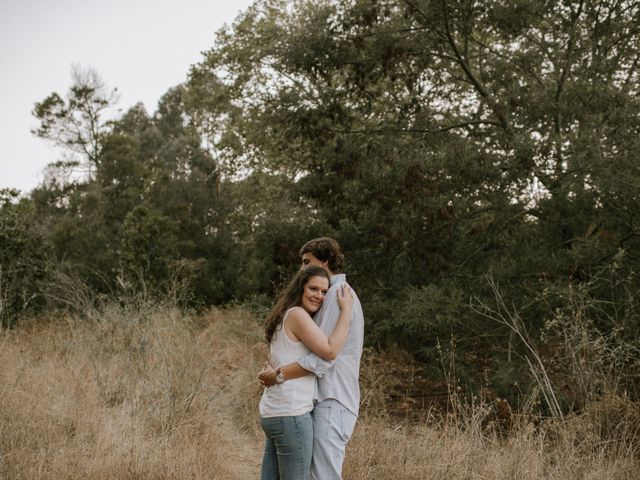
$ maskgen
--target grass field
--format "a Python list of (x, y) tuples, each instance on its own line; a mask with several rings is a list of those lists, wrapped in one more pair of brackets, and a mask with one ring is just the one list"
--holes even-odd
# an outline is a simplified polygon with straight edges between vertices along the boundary
[[(262, 453), (262, 435), (258, 428), (257, 405), (261, 389), (254, 379), (266, 354), (259, 323), (253, 315), (238, 308), (190, 317), (171, 307), (146, 305), (135, 307), (114, 306), (80, 316), (23, 322), (18, 329), (0, 331), (0, 479), (257, 479)], [(489, 420), (496, 410), (490, 401), (458, 409), (449, 416), (427, 411), (405, 418), (389, 406), (390, 372), (400, 360), (388, 361), (385, 356), (367, 350), (362, 371), (363, 410), (347, 452), (344, 479), (559, 479), (637, 479), (640, 471), (637, 405), (616, 397), (593, 405), (588, 412), (556, 421), (511, 416), (509, 432), (499, 429)]]

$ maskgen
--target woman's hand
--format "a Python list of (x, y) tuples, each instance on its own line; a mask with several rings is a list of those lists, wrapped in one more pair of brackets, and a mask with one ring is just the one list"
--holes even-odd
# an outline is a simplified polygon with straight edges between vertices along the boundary
[(341, 310), (349, 309), (353, 306), (354, 298), (351, 289), (346, 283), (341, 285), (341, 286), (337, 293), (337, 298), (339, 306)]

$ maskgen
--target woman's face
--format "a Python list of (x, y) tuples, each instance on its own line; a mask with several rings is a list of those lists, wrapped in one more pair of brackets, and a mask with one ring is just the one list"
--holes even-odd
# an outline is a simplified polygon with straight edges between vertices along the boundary
[(301, 302), (301, 306), (308, 312), (311, 314), (315, 313), (322, 305), (325, 295), (329, 287), (329, 282), (327, 278), (320, 276), (312, 276), (304, 286)]

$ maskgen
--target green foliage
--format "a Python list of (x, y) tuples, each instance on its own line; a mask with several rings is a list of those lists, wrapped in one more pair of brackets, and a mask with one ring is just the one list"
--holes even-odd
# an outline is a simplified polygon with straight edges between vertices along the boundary
[(44, 303), (43, 293), (44, 283), (49, 274), (48, 255), (48, 246), (35, 220), (33, 203), (26, 199), (20, 199), (17, 192), (3, 188), (0, 192), (0, 327), (13, 327), (20, 317), (38, 310)]
[(637, 274), (626, 265), (624, 251), (620, 251), (610, 264), (599, 266), (591, 272), (587, 281), (567, 285), (563, 288), (557, 285), (551, 286), (543, 291), (542, 300), (551, 307), (546, 317), (542, 337), (545, 344), (556, 346), (550, 359), (561, 382), (561, 388), (567, 402), (575, 408), (581, 408), (614, 392), (624, 392), (636, 399), (640, 393), (640, 348), (637, 343), (640, 336), (640, 293)]
[(139, 283), (138, 288), (146, 288), (145, 282), (150, 282), (149, 287), (157, 287), (160, 282), (168, 277), (170, 262), (176, 258), (176, 226), (171, 219), (149, 209), (142, 205), (138, 205), (128, 213), (123, 222), (121, 229), (122, 247), (121, 256), (124, 276), (135, 283)]
[(90, 69), (84, 70), (75, 66), (72, 70), (73, 83), (70, 88), (65, 100), (58, 93), (54, 92), (42, 101), (35, 104), (33, 114), (40, 123), (39, 127), (32, 133), (79, 157), (75, 160), (90, 174), (94, 172), (100, 161), (101, 136), (106, 133), (107, 123), (101, 118), (105, 110), (114, 104), (116, 100), (116, 92), (108, 90), (95, 70)]
[[(392, 2), (384, 1), (272, 2), (257, 4), (247, 11), (192, 70), (189, 85), (193, 105), (209, 85), (225, 102), (197, 105), (198, 116), (219, 119), (220, 138), (233, 131), (234, 142), (220, 142), (238, 170), (282, 172), (296, 179), (290, 189), (325, 228), (339, 239), (349, 254), (355, 286), (368, 303), (371, 339), (400, 342), (419, 355), (433, 347), (433, 337), (453, 332), (462, 344), (494, 356), (497, 365), (504, 356), (510, 333), (503, 325), (487, 326), (463, 305), (468, 297), (492, 298), (485, 276), (489, 271), (500, 285), (504, 301), (519, 310), (533, 336), (543, 330), (546, 305), (538, 299), (544, 286), (588, 282), (592, 271), (613, 257), (620, 246), (628, 246), (626, 261), (631, 269), (638, 266), (637, 234), (631, 221), (638, 175), (631, 167), (629, 152), (636, 151), (639, 105), (636, 93), (639, 7), (635, 2), (474, 2), (442, 1)], [(624, 171), (624, 181), (614, 173)]]
[[(632, 299), (639, 289), (640, 247), (635, 217), (640, 209), (638, 160), (640, 120), (638, 59), (640, 4), (633, 2), (499, 0), (491, 2), (424, 0), (398, 2), (387, 0), (271, 1), (255, 3), (217, 36), (215, 44), (190, 71), (187, 82), (168, 90), (151, 116), (138, 104), (113, 123), (100, 120), (110, 100), (96, 75), (77, 75), (67, 97), (53, 94), (35, 106), (39, 137), (57, 141), (76, 157), (60, 165), (32, 195), (35, 220), (52, 244), (55, 261), (63, 261), (96, 291), (113, 292), (122, 288), (167, 290), (177, 276), (189, 285), (193, 305), (270, 297), (297, 266), (299, 246), (308, 238), (326, 234), (336, 237), (348, 255), (347, 271), (365, 306), (369, 341), (401, 345), (421, 360), (433, 361), (437, 339), (455, 339), (461, 376), (498, 372), (488, 384), (500, 389), (533, 384), (520, 376), (530, 370), (508, 324), (490, 321), (468, 307), (470, 297), (487, 304), (495, 300), (487, 274), (498, 284), (502, 303), (517, 313), (530, 337), (552, 344), (566, 338), (584, 338), (604, 346), (595, 354), (634, 362), (636, 304)], [(91, 174), (71, 181), (62, 174), (79, 165)], [(638, 378), (612, 386), (638, 394)], [(602, 274), (616, 263), (617, 280), (606, 283)], [(555, 362), (555, 349), (543, 351), (540, 363)]]
[(392, 315), (382, 319), (376, 324), (371, 333), (371, 338), (383, 344), (385, 339), (391, 339), (404, 349), (413, 352), (422, 360), (428, 363), (438, 362), (437, 344), (448, 343), (453, 332), (465, 331), (463, 324), (468, 316), (468, 301), (465, 297), (463, 292), (454, 287), (448, 289), (432, 285), (421, 287), (406, 286), (402, 291), (402, 295), (396, 302)]

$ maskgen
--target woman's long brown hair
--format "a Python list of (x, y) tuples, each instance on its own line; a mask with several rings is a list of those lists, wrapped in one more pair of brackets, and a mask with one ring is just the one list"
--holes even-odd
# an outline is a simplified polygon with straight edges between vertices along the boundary
[(270, 343), (277, 327), (281, 323), (285, 313), (290, 308), (294, 306), (299, 306), (301, 303), (304, 287), (310, 278), (318, 276), (326, 278), (330, 280), (329, 274), (322, 267), (316, 266), (309, 266), (304, 269), (299, 271), (285, 288), (279, 295), (276, 304), (267, 317), (265, 331), (267, 343)]

